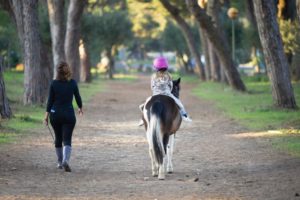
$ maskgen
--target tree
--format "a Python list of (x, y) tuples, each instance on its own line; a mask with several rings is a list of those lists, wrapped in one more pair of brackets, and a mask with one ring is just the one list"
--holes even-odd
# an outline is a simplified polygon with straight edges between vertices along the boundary
[(54, 68), (53, 73), (54, 77), (56, 77), (56, 68), (59, 62), (64, 61), (65, 61), (65, 54), (64, 47), (65, 35), (64, 14), (64, 5), (65, 1), (63, 0), (49, 0), (47, 1), (48, 7), (48, 12), (50, 24), (51, 32), (52, 45), (53, 59)]
[(296, 0), (297, 16), (299, 23), (300, 21), (300, 0)]
[(50, 76), (51, 72), (49, 64), (47, 61), (47, 55), (46, 51), (45, 46), (41, 41), (39, 21), (38, 10), (38, 0), (23, 0), (25, 1), (11, 0), (7, 1), (1, 0), (0, 2), (2, 7), (7, 11), (16, 25), (22, 51), (25, 68), (24, 83), (24, 93), (23, 104), (43, 104), (46, 100), (48, 88), (50, 80)]
[(134, 35), (135, 39), (132, 44), (129, 45), (129, 50), (131, 51), (130, 56), (139, 59), (145, 59), (146, 55), (146, 51), (162, 51), (161, 46), (160, 40), (160, 36), (167, 24), (168, 13), (163, 7), (159, 1), (139, 0), (127, 0), (128, 4), (128, 13), (131, 21), (133, 25), (132, 27), (132, 31)]
[[(84, 27), (85, 31), (83, 35), (87, 43), (92, 43), (97, 45), (97, 48), (93, 48), (99, 52), (104, 51), (109, 61), (108, 72), (109, 78), (112, 79), (114, 71), (114, 58), (117, 51), (120, 46), (126, 44), (126, 42), (129, 42), (132, 37), (132, 33), (131, 29), (132, 25), (128, 17), (128, 13), (125, 11), (112, 12), (106, 12), (102, 15), (90, 14), (85, 16), (84, 23)], [(95, 28), (95, 23), (97, 25)]]
[(91, 74), (91, 65), (88, 50), (83, 40), (81, 38), (80, 43), (79, 49), (80, 61), (80, 66), (81, 64), (80, 70), (81, 68), (80, 75), (80, 81), (83, 82), (87, 82), (85, 83), (91, 82), (92, 77)]
[[(221, 77), (221, 71), (220, 66), (219, 59), (216, 53), (213, 45), (209, 39), (208, 41), (208, 47), (210, 63), (211, 73), (211, 79), (214, 81), (220, 81)], [(218, 13), (220, 12), (220, 8), (219, 1), (217, 0), (209, 0), (207, 4), (207, 13), (210, 17), (211, 16), (213, 22), (216, 27), (220, 27), (220, 23), (218, 17)], [(225, 34), (223, 32), (221, 28), (218, 29), (222, 32), (219, 33), (222, 34), (222, 37), (225, 38)]]
[[(21, 50), (18, 39), (18, 36), (14, 22), (14, 21), (11, 20), (11, 18), (5, 8), (4, 9), (0, 0), (1, 11), (0, 9), (0, 56), (2, 56), (3, 60), (3, 67), (6, 68), (15, 67), (20, 61)], [(9, 1), (8, 4), (9, 6)]]
[(186, 40), (191, 53), (193, 56), (196, 62), (196, 69), (200, 70), (199, 71), (200, 78), (203, 80), (205, 80), (205, 75), (204, 68), (201, 62), (200, 58), (200, 54), (196, 47), (195, 43), (194, 38), (191, 31), (189, 26), (184, 19), (180, 15), (180, 10), (176, 7), (171, 4), (168, 0), (159, 0), (166, 9), (170, 13), (181, 29)]
[(278, 10), (277, 14), (278, 18), (284, 19), (285, 20), (289, 19), (293, 20), (297, 17), (296, 6), (296, 0), (278, 0), (278, 2), (277, 6)]
[(209, 80), (211, 79), (211, 68), (210, 61), (209, 46), (207, 36), (206, 36), (204, 31), (199, 27), (199, 32), (201, 44), (201, 48), (204, 55), (205, 61), (205, 66), (204, 64), (206, 79)]
[(80, 79), (80, 62), (79, 51), (80, 29), (80, 21), (84, 8), (85, 5), (87, 1), (85, 0), (70, 0), (68, 11), (67, 24), (66, 31), (65, 44), (65, 48), (66, 60), (71, 67), (73, 75), (73, 78), (77, 81), (81, 80)]
[(218, 56), (227, 76), (228, 81), (230, 86), (234, 89), (241, 91), (245, 91), (246, 89), (245, 85), (244, 84), (240, 77), (239, 73), (232, 59), (230, 54), (230, 50), (228, 42), (223, 38), (218, 27), (213, 26), (213, 24), (210, 17), (206, 14), (204, 10), (199, 7), (196, 0), (186, 0), (188, 7), (191, 12), (195, 17), (201, 28), (205, 31), (207, 36), (211, 42)]
[(25, 89), (24, 100), (25, 104), (33, 104), (37, 102), (45, 102), (41, 98), (43, 97), (41, 90), (38, 89), (40, 81), (37, 77), (41, 75), (41, 70), (40, 66), (41, 62), (41, 54), (40, 56), (41, 48), (41, 44), (39, 32), (38, 12), (37, 8), (38, 4), (38, 0), (24, 0), (23, 3), (23, 8), (24, 30), (24, 49), (26, 52), (24, 56), (25, 70), (25, 74), (24, 83)]
[(162, 46), (163, 44), (163, 50), (170, 51), (175, 51), (177, 55), (176, 54), (177, 57), (183, 65), (186, 72), (191, 72), (192, 69), (189, 66), (188, 61), (184, 59), (184, 55), (188, 55), (190, 58), (189, 54), (190, 54), (185, 40), (181, 30), (180, 29), (176, 24), (170, 21), (167, 24), (165, 29), (161, 36)]
[(6, 95), (5, 85), (3, 77), (3, 60), (1, 56), (0, 59), (0, 112), (1, 118), (10, 118), (12, 116), (12, 112), (9, 105), (9, 102)]
[(283, 108), (287, 108), (296, 109), (296, 104), (293, 91), (290, 79), (289, 68), (287, 60), (284, 53), (282, 40), (280, 36), (279, 28), (276, 17), (275, 6), (273, 1), (265, 0), (254, 0), (254, 7), (258, 30), (267, 66), (268, 74), (272, 87), (272, 91), (273, 101), (276, 107)]
[(17, 26), (18, 33), (22, 49), (25, 68), (24, 79), (24, 95), (23, 102), (25, 105), (30, 104), (43, 104), (46, 100), (50, 77), (49, 65), (44, 60), (45, 51), (44, 47), (41, 42), (41, 39), (39, 27), (38, 6), (38, 0), (26, 0), (22, 1), (14, 0), (9, 0), (9, 7), (7, 10), (10, 14), (15, 22)]

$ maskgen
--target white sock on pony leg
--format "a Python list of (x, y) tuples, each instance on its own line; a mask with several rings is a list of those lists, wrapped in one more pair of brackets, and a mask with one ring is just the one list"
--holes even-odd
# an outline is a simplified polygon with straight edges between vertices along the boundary
[(165, 165), (167, 160), (166, 155), (163, 159), (163, 164), (161, 165), (159, 165), (159, 170), (158, 179), (160, 180), (164, 180), (165, 178)]
[(152, 171), (152, 175), (153, 177), (157, 177), (158, 175), (158, 168), (159, 168), (156, 162), (155, 161), (154, 155), (154, 151), (149, 148), (149, 154), (151, 159)]
[(167, 147), (167, 172), (169, 173), (173, 173), (172, 157), (173, 156), (175, 137), (173, 133), (171, 136), (170, 134), (169, 141)]

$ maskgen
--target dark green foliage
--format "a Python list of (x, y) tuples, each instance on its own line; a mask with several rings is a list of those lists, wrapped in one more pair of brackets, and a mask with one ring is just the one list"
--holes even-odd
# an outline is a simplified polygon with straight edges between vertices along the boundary
[[(49, 20), (48, 13), (47, 5), (43, 4), (39, 4), (39, 25), (41, 37), (42, 42), (48, 46), (51, 46), (51, 37), (50, 24)], [(51, 48), (50, 49), (51, 51)]]
[[(251, 51), (252, 47), (260, 48), (260, 42), (258, 33), (256, 28), (246, 17), (245, 9), (246, 9), (245, 1), (233, 0), (235, 1), (230, 1), (231, 5), (229, 6), (237, 8), (239, 12), (238, 18), (234, 20), (235, 32), (235, 45), (236, 49), (235, 53), (237, 61), (237, 63), (244, 63), (248, 62), (251, 58)], [(222, 6), (219, 18), (223, 28), (226, 34), (228, 42), (231, 46), (232, 42), (232, 20), (228, 17), (227, 12), (229, 7)]]
[(175, 51), (181, 54), (188, 52), (188, 48), (183, 35), (181, 31), (177, 25), (170, 21), (167, 24), (165, 31), (163, 32), (161, 37), (163, 48), (164, 50), (171, 51)]
[(88, 45), (89, 50), (91, 53), (91, 59), (93, 64), (97, 63), (99, 60), (100, 53), (104, 50), (110, 49), (114, 47), (117, 47), (121, 45), (127, 45), (131, 40), (133, 36), (131, 31), (132, 25), (128, 17), (127, 12), (123, 11), (116, 12), (107, 12), (102, 15), (90, 14), (83, 15), (82, 34), (85, 40)]
[(4, 66), (7, 67), (12, 67), (16, 66), (17, 63), (20, 62), (21, 53), (21, 49), (19, 44), (18, 41), (18, 36), (15, 25), (8, 14), (4, 11), (0, 9), (0, 55), (3, 57), (4, 61)]
[[(185, 54), (189, 55), (189, 49), (188, 49), (186, 41), (181, 30), (174, 22), (170, 21), (168, 21), (167, 25), (164, 31), (161, 36), (162, 45), (162, 49), (168, 51), (175, 51), (181, 54)], [(191, 27), (190, 25), (196, 43), (197, 49), (199, 49), (200, 51), (201, 46), (199, 33), (196, 25), (192, 25)]]

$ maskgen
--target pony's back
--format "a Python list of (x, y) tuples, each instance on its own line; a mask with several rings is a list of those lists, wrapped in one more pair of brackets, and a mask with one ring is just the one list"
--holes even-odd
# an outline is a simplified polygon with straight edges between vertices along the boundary
[(148, 117), (152, 116), (150, 114), (151, 108), (154, 104), (156, 102), (160, 102), (161, 105), (163, 110), (160, 117), (161, 121), (161, 130), (164, 134), (168, 134), (169, 135), (173, 134), (179, 129), (181, 122), (182, 119), (179, 110), (179, 108), (175, 102), (171, 97), (164, 95), (156, 95), (151, 98), (151, 100), (145, 106), (148, 112), (147, 115)]

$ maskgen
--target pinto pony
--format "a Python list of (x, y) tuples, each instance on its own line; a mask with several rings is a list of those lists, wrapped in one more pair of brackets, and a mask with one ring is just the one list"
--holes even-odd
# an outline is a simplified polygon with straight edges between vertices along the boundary
[[(182, 120), (179, 108), (175, 102), (171, 97), (164, 95), (155, 95), (144, 105), (143, 114), (143, 119), (146, 131), (147, 138), (149, 145), (149, 152), (151, 160), (152, 166), (152, 176), (158, 176), (159, 180), (165, 180), (165, 168), (167, 163), (167, 172), (172, 174), (173, 170), (172, 161), (172, 157), (174, 145), (174, 135), (179, 128)], [(172, 94), (178, 98), (179, 97), (180, 83), (180, 79), (173, 81)]]

